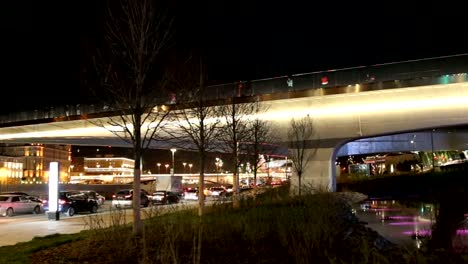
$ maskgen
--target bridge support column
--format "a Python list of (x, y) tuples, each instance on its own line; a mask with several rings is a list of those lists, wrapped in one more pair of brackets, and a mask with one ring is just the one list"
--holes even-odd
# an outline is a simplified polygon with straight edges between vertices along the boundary
[[(335, 162), (333, 159), (333, 154), (336, 148), (319, 148), (306, 150), (306, 154), (310, 155), (310, 159), (303, 171), (301, 183), (301, 192), (303, 193), (323, 191), (336, 191), (336, 181)], [(290, 190), (292, 194), (298, 194), (299, 186), (299, 179), (293, 165), (293, 173), (290, 181), (291, 183), (291, 188)]]

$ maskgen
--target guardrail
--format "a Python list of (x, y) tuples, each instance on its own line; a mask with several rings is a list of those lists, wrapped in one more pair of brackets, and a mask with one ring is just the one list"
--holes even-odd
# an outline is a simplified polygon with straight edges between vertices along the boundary
[[(322, 71), (263, 79), (207, 86), (205, 100), (212, 100), (236, 97), (243, 97), (318, 89), (324, 89), (322, 95), (352, 92), (357, 92), (346, 88), (358, 84), (362, 85), (360, 91), (387, 89), (436, 84), (444, 84), (468, 81), (468, 54), (457, 55), (400, 62)], [(60, 105), (32, 111), (23, 111), (0, 115), (0, 123), (6, 124), (16, 122), (36, 120), (46, 120), (55, 121), (52, 119), (82, 116), (104, 113), (114, 111), (110, 106), (102, 104), (79, 104), (77, 105)], [(175, 102), (168, 99), (168, 104)]]

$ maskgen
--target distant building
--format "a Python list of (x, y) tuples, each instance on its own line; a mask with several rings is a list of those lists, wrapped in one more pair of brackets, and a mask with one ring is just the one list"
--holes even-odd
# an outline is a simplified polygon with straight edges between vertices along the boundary
[[(135, 164), (134, 160), (122, 157), (114, 157), (110, 155), (103, 157), (97, 157), (91, 158), (85, 157), (82, 159), (75, 159), (73, 166), (73, 176), (72, 178), (74, 183), (127, 183), (133, 181), (133, 176)], [(81, 160), (83, 165), (82, 164), (83, 171), (80, 172)]]
[(50, 162), (59, 162), (59, 176), (60, 182), (65, 183), (70, 181), (69, 169), (71, 158), (71, 145), (55, 145), (33, 144), (4, 144), (0, 146), (0, 152), (3, 156), (12, 158), (13, 159), (22, 160), (22, 177), (14, 177), (14, 183), (25, 184), (42, 184), (48, 182), (49, 170), (49, 166)]
[(0, 185), (9, 184), (18, 184), (22, 181), (23, 177), (23, 157), (18, 157), (0, 156)]

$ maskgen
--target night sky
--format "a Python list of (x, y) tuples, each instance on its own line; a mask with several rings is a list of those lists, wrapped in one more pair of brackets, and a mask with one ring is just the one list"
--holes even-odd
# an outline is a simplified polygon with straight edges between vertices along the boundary
[[(192, 1), (178, 1), (174, 12), (176, 19), (176, 47), (203, 46), (206, 51), (210, 82), (224, 82), (271, 77), (282, 75), (431, 57), (467, 53), (468, 47), (464, 9), (460, 4), (444, 1), (443, 5), (435, 5), (425, 2), (417, 5), (392, 1), (375, 1), (363, 3), (359, 1), (206, 1), (201, 5)], [(24, 1), (0, 4), (0, 51), (2, 104), (0, 109), (3, 113), (15, 105), (53, 104), (58, 99), (49, 99), (54, 96), (71, 103), (77, 103), (88, 95), (86, 90), (84, 69), (93, 71), (90, 58), (95, 54), (95, 47), (102, 37), (102, 17), (106, 6), (104, 1), (94, 0), (77, 1), (54, 1), (50, 2)]]

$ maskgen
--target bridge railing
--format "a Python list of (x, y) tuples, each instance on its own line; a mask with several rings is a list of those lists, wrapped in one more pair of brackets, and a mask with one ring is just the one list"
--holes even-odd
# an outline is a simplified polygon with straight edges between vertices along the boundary
[[(344, 87), (361, 83), (371, 90), (387, 89), (432, 84), (443, 84), (463, 81), (467, 81), (468, 65), (468, 54), (457, 55), (401, 62), (363, 66), (342, 69), (322, 71), (263, 79), (208, 86), (205, 95), (205, 100), (221, 99), (226, 98), (291, 92), (312, 89), (321, 89), (325, 91), (329, 88)], [(60, 105), (32, 111), (13, 112), (8, 114), (0, 115), (0, 124), (25, 121), (50, 119), (86, 115), (106, 112), (111, 110), (108, 106), (100, 104), (80, 105)], [(346, 93), (347, 89), (339, 89), (341, 93)]]

